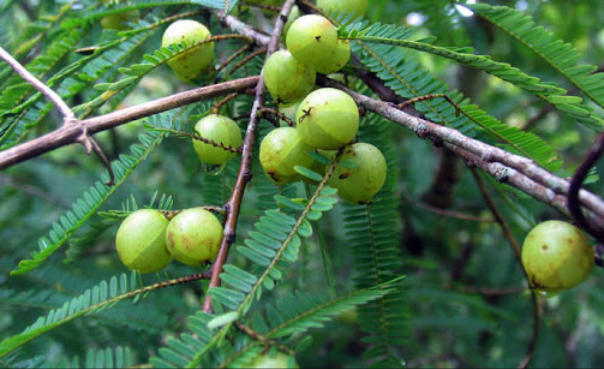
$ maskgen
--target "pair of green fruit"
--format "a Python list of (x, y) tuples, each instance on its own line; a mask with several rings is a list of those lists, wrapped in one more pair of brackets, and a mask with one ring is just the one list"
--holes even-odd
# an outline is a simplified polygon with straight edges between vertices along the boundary
[(569, 289), (583, 282), (589, 275), (594, 265), (594, 249), (588, 245), (588, 238), (581, 230), (566, 222), (560, 221), (547, 221), (539, 224), (530, 231), (524, 241), (521, 257), (523, 265), (528, 276), (531, 287), (545, 294), (558, 292), (562, 290)]
[(331, 88), (323, 88), (312, 92), (298, 105), (295, 118), (298, 127), (284, 127), (275, 129), (264, 138), (260, 147), (260, 162), (265, 172), (272, 181), (279, 185), (294, 182), (304, 178), (295, 170), (296, 165), (322, 172), (323, 168), (307, 153), (316, 150), (334, 160), (337, 151), (347, 145), (339, 161), (354, 164), (346, 166), (337, 166), (328, 183), (339, 191), (339, 195), (343, 200), (357, 204), (369, 203), (385, 182), (387, 171), (386, 161), (379, 149), (370, 144), (364, 143), (349, 144), (355, 139), (359, 126), (359, 118), (358, 107), (352, 98), (343, 91)]
[(281, 50), (274, 53), (267, 59), (263, 72), (264, 81), (272, 97), (278, 104), (286, 106), (302, 99), (314, 89), (316, 80), (316, 73), (330, 74), (338, 71), (346, 65), (351, 55), (350, 41), (339, 39), (334, 25), (327, 19), (318, 15), (306, 15), (296, 19), (288, 28), (286, 38), (287, 50)]
[(156, 272), (166, 267), (174, 258), (186, 265), (198, 267), (216, 258), (223, 234), (223, 227), (221, 223), (212, 213), (205, 209), (198, 207), (184, 210), (169, 220), (158, 210), (144, 209), (133, 212), (123, 221), (118, 230), (116, 237), (116, 248), (120, 259), (127, 268), (142, 274)]

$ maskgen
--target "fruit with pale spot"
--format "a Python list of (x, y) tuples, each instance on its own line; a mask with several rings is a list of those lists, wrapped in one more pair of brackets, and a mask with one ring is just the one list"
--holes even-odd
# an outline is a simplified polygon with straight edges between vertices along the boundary
[(545, 292), (556, 292), (574, 287), (584, 281), (589, 275), (595, 263), (594, 249), (588, 245), (588, 237), (578, 228), (564, 221), (552, 220), (540, 223), (529, 232), (524, 241), (521, 258), (531, 284), (535, 289)]

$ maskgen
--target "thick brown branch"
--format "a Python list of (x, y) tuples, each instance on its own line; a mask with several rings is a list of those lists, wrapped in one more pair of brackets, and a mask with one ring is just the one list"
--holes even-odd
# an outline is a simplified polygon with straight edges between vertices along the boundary
[[(390, 103), (376, 100), (351, 90), (337, 82), (326, 78), (320, 78), (319, 81), (324, 85), (342, 89), (352, 96), (359, 105), (389, 120), (405, 127), (415, 132), (421, 138), (429, 137), (444, 144), (448, 148), (459, 154), (500, 181), (505, 182), (552, 206), (564, 214), (569, 215), (566, 205), (566, 195), (570, 185), (567, 181), (552, 174), (537, 165), (531, 160), (511, 153), (466, 136), (454, 129), (436, 124), (432, 122), (412, 116), (398, 109)], [(597, 196), (585, 190), (581, 190), (579, 197), (583, 205), (597, 216), (596, 222), (604, 219), (604, 201)]]
[[(220, 276), (223, 266), (226, 261), (230, 247), (236, 241), (236, 230), (241, 204), (247, 183), (251, 180), (251, 173), (252, 157), (259, 120), (258, 111), (263, 107), (265, 98), (265, 85), (262, 76), (258, 81), (256, 88), (256, 94), (243, 146), (242, 161), (233, 192), (226, 206), (227, 214), (224, 230), (224, 233), (218, 254), (212, 268), (212, 276), (210, 281), (209, 288), (217, 287), (221, 284)], [(289, 14), (295, 2), (294, 0), (287, 0), (283, 6), (280, 14), (277, 19), (273, 33), (268, 43), (266, 59), (279, 48), (279, 40), (283, 31), (283, 28)], [(203, 306), (203, 310), (207, 312), (212, 311), (211, 298), (207, 294)], [(231, 16), (227, 16), (224, 22)], [(222, 12), (216, 13), (221, 16)]]
[(93, 134), (111, 129), (129, 122), (193, 103), (247, 89), (258, 83), (259, 77), (253, 76), (188, 91), (152, 101), (133, 107), (120, 110), (107, 114), (82, 121), (78, 124), (68, 124), (55, 131), (7, 150), (0, 152), (0, 170), (30, 159), (61, 147), (76, 143), (83, 133)]

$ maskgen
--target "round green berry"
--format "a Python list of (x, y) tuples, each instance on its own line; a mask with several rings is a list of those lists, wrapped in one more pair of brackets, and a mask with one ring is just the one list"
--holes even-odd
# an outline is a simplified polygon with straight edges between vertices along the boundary
[(356, 165), (338, 165), (327, 183), (338, 190), (338, 196), (345, 201), (355, 204), (365, 204), (370, 203), (376, 193), (377, 194), (384, 184), (387, 176), (387, 166), (385, 158), (379, 149), (372, 145), (367, 143), (356, 143), (345, 148), (343, 155), (341, 156), (340, 163), (348, 162)]
[(336, 30), (331, 22), (324, 17), (317, 15), (305, 15), (295, 20), (288, 31), (286, 39), (287, 48), (298, 62), (313, 69), (318, 70), (325, 64), (330, 64), (337, 46), (338, 39)]
[(316, 79), (316, 72), (312, 69), (302, 65), (295, 60), (290, 52), (286, 50), (281, 50), (272, 54), (266, 62), (264, 69), (263, 75), (266, 86), (274, 100), (279, 104), (288, 105), (305, 97), (314, 88)]
[(195, 267), (199, 267), (215, 259), (219, 249), (223, 234), (223, 227), (221, 223), (212, 213), (205, 209), (198, 207), (184, 210), (178, 214), (170, 221), (166, 230), (166, 242), (168, 251), (174, 256), (174, 258), (184, 264)]
[[(187, 81), (197, 76), (203, 71), (208, 69), (211, 65), (214, 59), (214, 43), (210, 42), (194, 47), (178, 56), (170, 59), (167, 63), (172, 69), (177, 77), (182, 80)], [(162, 47), (167, 47), (173, 44), (181, 44), (185, 41), (188, 48), (195, 44), (199, 43), (211, 36), (210, 31), (202, 24), (196, 21), (183, 19), (172, 23), (165, 31), (162, 38)]]
[(358, 131), (359, 125), (359, 116), (358, 107), (352, 98), (343, 91), (331, 88), (323, 88), (311, 92), (301, 103), (296, 114), (296, 121), (300, 136), (304, 142), (315, 148), (327, 150), (335, 150), (340, 148), (353, 141)]
[(116, 237), (116, 248), (120, 259), (125, 266), (129, 269), (134, 270), (141, 274), (155, 272), (160, 270), (167, 266), (172, 260), (172, 255), (167, 251), (165, 237), (168, 221), (159, 211), (150, 209), (144, 209), (133, 212), (123, 221), (118, 230)]
[(301, 140), (297, 130), (291, 127), (282, 127), (273, 130), (265, 137), (261, 143), (260, 148), (259, 160), (267, 176), (275, 183), (279, 185), (296, 181), (301, 179), (301, 175), (296, 172), (294, 168), (296, 166), (311, 167), (315, 161), (306, 153), (313, 149)]
[(532, 286), (539, 290), (547, 292), (555, 292), (573, 287), (584, 281), (589, 275), (594, 265), (594, 249), (588, 245), (588, 238), (581, 230), (566, 222), (554, 220), (540, 223), (529, 232), (524, 241), (522, 251), (522, 262)]
[[(229, 118), (221, 115), (211, 114), (199, 120), (195, 127), (195, 132), (204, 139), (209, 140), (233, 149), (238, 149), (242, 144), (242, 137), (241, 132), (236, 122)], [(224, 164), (233, 158), (237, 152), (228, 150), (220, 146), (193, 139), (193, 146), (198, 156), (203, 163), (215, 165), (220, 165)]]
[(347, 64), (349, 59), (351, 55), (351, 51), (350, 42), (347, 40), (337, 40), (336, 47), (333, 51), (331, 58), (326, 62), (317, 67), (317, 72), (324, 74), (328, 74), (336, 72), (343, 68)]
[(249, 366), (251, 368), (276, 369), (299, 368), (299, 367), (294, 358), (281, 352), (277, 352), (273, 354), (269, 353), (264, 355), (260, 355), (251, 362)]

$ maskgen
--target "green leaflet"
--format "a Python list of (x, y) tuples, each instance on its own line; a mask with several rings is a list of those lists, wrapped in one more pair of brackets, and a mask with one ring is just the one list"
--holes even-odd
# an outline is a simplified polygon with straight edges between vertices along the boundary
[(463, 5), (494, 25), (536, 53), (602, 108), (604, 105), (604, 73), (591, 74), (598, 68), (591, 65), (576, 65), (576, 62), (582, 59), (583, 55), (571, 45), (555, 38), (552, 33), (540, 26), (534, 24), (532, 17), (514, 9), (502, 6), (493, 6), (482, 4)]

